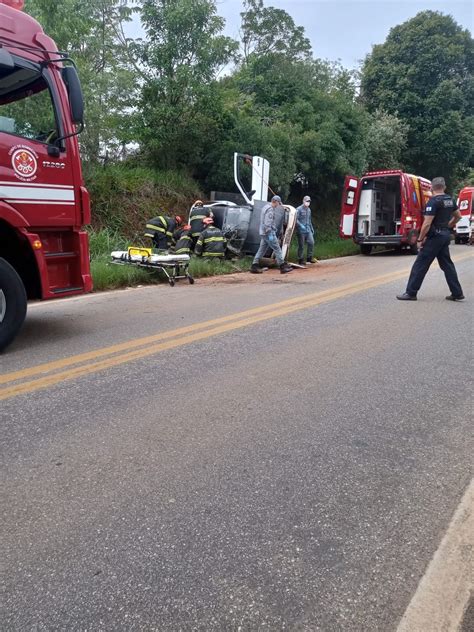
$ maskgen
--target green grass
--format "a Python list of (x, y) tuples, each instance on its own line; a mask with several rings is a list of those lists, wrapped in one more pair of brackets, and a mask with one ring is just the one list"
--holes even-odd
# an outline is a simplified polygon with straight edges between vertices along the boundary
[[(317, 259), (321, 260), (359, 254), (360, 250), (358, 246), (356, 246), (352, 240), (344, 240), (336, 237), (322, 241), (317, 240), (316, 242), (314, 254)], [(295, 238), (292, 242), (290, 250), (289, 260), (296, 262), (297, 260), (297, 242)]]
[[(95, 291), (100, 291), (144, 284), (158, 283), (165, 280), (163, 275), (157, 272), (136, 268), (132, 266), (111, 264), (110, 253), (115, 250), (125, 250), (133, 243), (115, 230), (108, 229), (96, 230), (89, 228), (89, 235), (91, 258), (91, 269)], [(195, 278), (199, 278), (248, 271), (252, 261), (251, 257), (228, 261), (207, 260), (202, 258), (192, 257), (189, 269), (190, 274)], [(341, 240), (337, 238), (316, 243), (315, 256), (321, 260), (331, 258), (351, 255), (360, 253), (358, 247), (350, 240)], [(297, 261), (297, 248), (296, 239), (291, 245), (289, 261)]]

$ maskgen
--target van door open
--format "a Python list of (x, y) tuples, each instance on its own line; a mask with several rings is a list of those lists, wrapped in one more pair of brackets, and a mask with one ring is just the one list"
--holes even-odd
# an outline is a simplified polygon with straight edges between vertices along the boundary
[(355, 223), (357, 212), (356, 200), (359, 183), (359, 179), (354, 176), (345, 176), (344, 190), (343, 190), (341, 210), (340, 229), (339, 231), (342, 238), (349, 238), (353, 237), (355, 230)]

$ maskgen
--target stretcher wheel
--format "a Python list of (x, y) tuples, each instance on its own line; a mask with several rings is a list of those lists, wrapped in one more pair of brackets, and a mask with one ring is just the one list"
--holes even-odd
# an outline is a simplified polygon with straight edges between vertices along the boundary
[(174, 288), (175, 282), (171, 277), (169, 280), (169, 284), (172, 288), (173, 286)]
[(190, 275), (188, 275), (188, 278), (187, 276), (189, 284), (194, 284), (194, 278)]

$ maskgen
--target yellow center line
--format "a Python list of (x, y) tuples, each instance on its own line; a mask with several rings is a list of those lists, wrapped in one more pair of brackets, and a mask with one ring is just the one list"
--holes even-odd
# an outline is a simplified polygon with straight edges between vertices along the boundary
[[(335, 291), (366, 286), (367, 281), (361, 281), (355, 284), (350, 284), (331, 289), (292, 298), (287, 300), (258, 307), (210, 320), (136, 339), (57, 360), (9, 373), (0, 376), (0, 385), (41, 374), (47, 373), (70, 366), (105, 357), (111, 355), (152, 344), (158, 341), (181, 336), (227, 322), (233, 321), (264, 312), (273, 311), (282, 307), (299, 303), (320, 296), (331, 294)], [(381, 281), (388, 282), (393, 274), (402, 274), (397, 272), (373, 278)]]
[[(10, 377), (10, 381), (32, 376), (29, 372), (44, 373), (89, 360), (98, 360), (44, 377), (0, 389), (0, 400), (6, 399), (52, 386), (61, 382), (83, 376), (150, 356), (160, 352), (176, 348), (278, 317), (357, 293), (404, 277), (408, 271), (406, 269), (356, 283), (283, 301), (197, 324), (120, 344), (39, 366), (6, 375), (4, 379)], [(128, 350), (119, 356), (103, 357), (122, 350)], [(471, 258), (471, 254), (456, 258), (460, 260)], [(142, 348), (146, 344), (150, 345)]]

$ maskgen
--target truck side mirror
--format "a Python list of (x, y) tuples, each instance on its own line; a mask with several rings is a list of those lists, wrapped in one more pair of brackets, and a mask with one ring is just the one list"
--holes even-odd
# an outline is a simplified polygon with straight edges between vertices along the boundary
[(82, 125), (84, 117), (84, 102), (82, 90), (78, 74), (75, 67), (71, 66), (67, 66), (62, 69), (62, 77), (67, 88), (70, 104), (71, 115), (73, 123), (77, 125)]
[(0, 46), (0, 69), (13, 69), (15, 66), (12, 55), (4, 48)]

